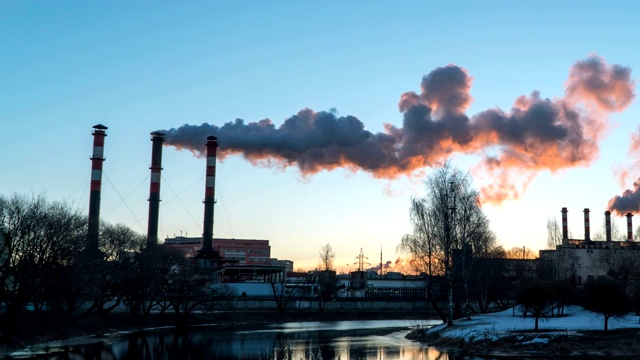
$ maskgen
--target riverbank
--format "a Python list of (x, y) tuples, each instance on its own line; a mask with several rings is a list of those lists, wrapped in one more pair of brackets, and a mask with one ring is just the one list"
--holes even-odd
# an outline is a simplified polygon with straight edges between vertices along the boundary
[(114, 312), (101, 316), (94, 315), (72, 321), (45, 313), (39, 314), (27, 314), (18, 331), (10, 344), (0, 344), (0, 358), (4, 354), (33, 345), (57, 340), (114, 333), (125, 331), (141, 331), (162, 328), (173, 328), (195, 326), (213, 326), (222, 330), (231, 330), (258, 329), (267, 325), (288, 322), (311, 321), (373, 320), (412, 320), (433, 318), (433, 313), (426, 311), (422, 312), (410, 311), (295, 311), (280, 313), (273, 311), (222, 311), (211, 313), (196, 313), (191, 315), (186, 323), (176, 327), (175, 315), (171, 313), (162, 314), (156, 313), (152, 314), (142, 323), (132, 318), (128, 313)]
[(514, 314), (512, 309), (497, 313), (474, 316), (471, 320), (458, 319), (453, 326), (448, 327), (444, 324), (428, 329), (423, 329), (412, 332), (408, 338), (422, 342), (443, 351), (447, 351), (463, 355), (468, 354), (485, 357), (552, 357), (599, 358), (609, 357), (626, 358), (636, 358), (640, 352), (640, 327), (638, 316), (632, 315), (609, 320), (609, 331), (603, 331), (604, 321), (602, 316), (585, 310), (576, 306), (566, 308), (565, 316), (540, 319), (538, 331), (534, 331), (534, 318)]

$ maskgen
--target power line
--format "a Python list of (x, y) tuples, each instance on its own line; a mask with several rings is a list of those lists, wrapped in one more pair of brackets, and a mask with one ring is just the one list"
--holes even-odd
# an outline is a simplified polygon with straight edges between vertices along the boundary
[[(205, 177), (203, 176), (198, 180), (190, 185), (179, 193), (176, 193), (171, 189), (174, 194), (174, 197), (170, 198), (169, 200), (163, 201), (163, 206), (175, 199), (177, 198), (192, 187), (197, 184), (201, 182)], [(163, 174), (162, 176), (163, 182), (166, 182), (166, 179)], [(167, 185), (171, 188), (169, 184), (167, 182)]]
[[(121, 203), (124, 203), (125, 207), (126, 207), (135, 221), (137, 217), (133, 211), (126, 202), (124, 198), (121, 195), (118, 190), (111, 181), (107, 175), (103, 170), (103, 174), (116, 193), (120, 198), (121, 199)], [(149, 176), (148, 176), (137, 186), (127, 195), (127, 197), (131, 195)], [(118, 204), (112, 211), (107, 214), (107, 216), (117, 208), (120, 204)], [(144, 232), (144, 227), (141, 226), (142, 232)], [(135, 222), (139, 224), (139, 221)]]
[[(163, 180), (174, 194), (175, 196), (171, 200), (175, 199), (176, 198), (193, 221), (194, 223), (198, 228), (198, 229), (202, 231), (202, 227), (195, 219), (188, 209), (184, 204), (177, 193), (174, 190), (165, 178), (163, 176)], [(185, 191), (187, 190), (185, 188), (180, 194)], [(190, 187), (194, 185), (195, 185), (195, 183), (190, 186)]]
[(220, 197), (222, 206), (225, 214), (232, 237), (232, 238), (236, 238), (235, 237), (231, 224), (226, 207), (223, 200), (222, 195), (221, 187), (218, 184), (218, 193)]

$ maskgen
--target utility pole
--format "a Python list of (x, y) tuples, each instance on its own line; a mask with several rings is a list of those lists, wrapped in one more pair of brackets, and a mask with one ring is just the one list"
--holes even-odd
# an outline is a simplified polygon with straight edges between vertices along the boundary
[(383, 267), (382, 258), (382, 246), (381, 244), (380, 260), (380, 276), (382, 279), (383, 273), (383, 269), (382, 265)]

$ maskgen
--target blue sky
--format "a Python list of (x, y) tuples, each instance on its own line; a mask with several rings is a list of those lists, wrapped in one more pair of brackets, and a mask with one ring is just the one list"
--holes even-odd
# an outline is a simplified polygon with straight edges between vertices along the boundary
[[(93, 1), (43, 2), (0, 2), (0, 154), (0, 188), (3, 194), (45, 192), (50, 200), (64, 200), (87, 210), (92, 126), (99, 123), (109, 126), (105, 146), (102, 211), (103, 221), (123, 223), (145, 234), (152, 131), (205, 122), (218, 125), (240, 118), (250, 122), (268, 118), (277, 126), (303, 108), (356, 116), (370, 133), (384, 132), (383, 123), (403, 125), (397, 102), (405, 91), (419, 92), (421, 78), (435, 69), (452, 63), (463, 68), (473, 78), (469, 116), (496, 106), (508, 112), (517, 97), (538, 90), (543, 98), (562, 98), (571, 65), (595, 53), (609, 63), (631, 68), (633, 80), (640, 65), (636, 1), (451, 2), (393, 1), (311, 2), (286, 1), (136, 2)], [(382, 247), (384, 261), (397, 259), (396, 246), (409, 229), (409, 197), (423, 194), (422, 180), (432, 169), (391, 180), (377, 179), (367, 172), (338, 169), (303, 178), (295, 167), (283, 169), (252, 165), (239, 156), (230, 156), (218, 164), (216, 183), (215, 237), (270, 239), (273, 257), (292, 259), (300, 266), (314, 267), (320, 247), (329, 242), (335, 250), (339, 271), (353, 265), (361, 247), (372, 263), (378, 263)], [(522, 246), (538, 249), (546, 246), (546, 219), (559, 216), (561, 207), (568, 207), (570, 227), (574, 237), (582, 237), (582, 208), (591, 208), (594, 231), (598, 229), (608, 200), (622, 191), (611, 168), (628, 164), (629, 135), (638, 130), (639, 109), (635, 100), (623, 111), (611, 114), (598, 158), (588, 166), (567, 168), (554, 174), (541, 170), (521, 198), (485, 207), (498, 238), (505, 247)], [(201, 235), (205, 162), (188, 152), (164, 147), (160, 236)], [(465, 172), (478, 161), (477, 156), (453, 155), (452, 161)]]

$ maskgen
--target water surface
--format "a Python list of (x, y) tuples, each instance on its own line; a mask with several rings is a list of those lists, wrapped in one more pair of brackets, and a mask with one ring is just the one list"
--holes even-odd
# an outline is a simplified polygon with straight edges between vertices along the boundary
[(23, 352), (12, 354), (17, 357), (47, 359), (216, 359), (224, 360), (249, 359), (360, 359), (364, 360), (375, 359), (399, 360), (401, 359), (448, 360), (450, 356), (416, 342), (405, 339), (406, 334), (418, 325), (423, 327), (436, 325), (439, 321), (380, 320), (372, 321), (295, 322), (273, 325), (261, 329), (237, 331), (227, 331), (217, 330), (215, 326), (194, 328), (180, 332), (169, 330), (130, 333), (91, 338), (80, 338), (35, 346)]

